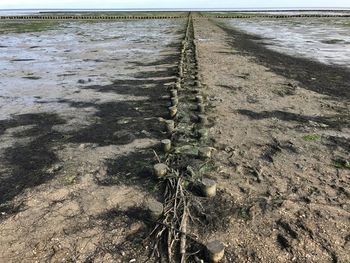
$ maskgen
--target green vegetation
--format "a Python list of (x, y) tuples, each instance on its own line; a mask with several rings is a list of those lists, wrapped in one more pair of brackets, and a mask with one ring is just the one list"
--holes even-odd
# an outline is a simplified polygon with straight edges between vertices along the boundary
[(318, 134), (308, 134), (304, 136), (303, 135), (303, 139), (306, 141), (319, 141), (321, 138), (322, 137)]
[(200, 175), (204, 175), (208, 173), (216, 170), (217, 168), (217, 167), (214, 160), (209, 160), (200, 167), (199, 172)]
[(248, 221), (252, 219), (252, 217), (250, 213), (250, 207), (241, 207), (239, 210), (238, 214), (240, 218), (244, 220), (244, 221)]
[(341, 159), (335, 159), (337, 160), (333, 160), (332, 165), (337, 168), (342, 169), (350, 169), (350, 161)]
[(74, 175), (68, 175), (64, 177), (63, 180), (63, 185), (68, 186), (75, 184), (77, 180), (77, 177)]
[(24, 21), (22, 22), (0, 22), (0, 34), (13, 33), (21, 33), (34, 32), (38, 32), (56, 28), (58, 27), (59, 23), (55, 22), (47, 21), (40, 21), (36, 22), (28, 21)]
[(185, 145), (181, 146), (175, 148), (175, 153), (179, 154), (192, 155), (197, 156), (198, 154), (198, 147), (194, 145)]
[[(350, 21), (346, 21), (348, 22), (343, 22), (345, 23), (341, 24), (347, 27), (350, 27)], [(350, 263), (350, 261), (348, 262)]]

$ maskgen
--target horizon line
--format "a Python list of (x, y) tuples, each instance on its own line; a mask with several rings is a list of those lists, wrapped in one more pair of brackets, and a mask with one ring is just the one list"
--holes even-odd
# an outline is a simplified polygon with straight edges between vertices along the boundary
[(307, 9), (311, 11), (317, 11), (322, 9), (329, 10), (337, 9), (340, 10), (350, 10), (350, 7), (319, 7), (311, 6), (309, 7), (229, 7), (207, 8), (201, 8), (197, 7), (187, 8), (176, 7), (172, 8), (93, 8), (95, 7), (87, 8), (89, 7), (85, 8), (84, 7), (80, 8), (52, 8), (44, 7), (46, 8), (37, 7), (15, 8), (0, 8), (0, 10), (12, 11), (23, 10), (180, 10), (178, 9), (185, 10), (221, 10), (246, 9), (248, 10), (265, 9), (269, 10), (270, 9), (279, 9), (281, 10), (285, 9), (300, 10)]

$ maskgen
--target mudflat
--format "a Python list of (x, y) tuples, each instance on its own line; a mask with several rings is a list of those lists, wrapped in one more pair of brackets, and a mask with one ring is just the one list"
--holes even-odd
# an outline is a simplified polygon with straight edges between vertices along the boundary
[[(204, 247), (213, 239), (219, 248), (226, 247), (222, 262), (348, 262), (350, 247), (350, 107), (350, 73), (347, 67), (328, 65), (305, 58), (280, 53), (263, 45), (258, 38), (238, 29), (231, 22), (197, 13), (179, 19), (97, 22), (65, 22), (58, 25), (34, 25), (41, 30), (19, 32), (2, 34), (0, 50), (4, 55), (0, 60), (1, 73), (0, 120), (0, 262), (154, 262), (171, 258), (174, 263), (185, 257), (191, 263), (209, 259)], [(153, 175), (152, 167), (161, 160), (171, 165), (183, 197), (175, 196), (172, 200), (185, 202), (182, 207), (165, 210), (163, 214), (173, 213), (179, 228), (175, 229), (160, 220), (153, 222), (144, 209), (146, 200), (159, 208), (157, 200), (167, 205), (164, 182)], [(203, 176), (207, 184), (217, 183), (216, 196), (203, 196), (194, 185)], [(178, 110), (171, 133), (164, 126), (164, 120), (169, 118), (168, 107), (174, 104)], [(160, 144), (162, 139), (169, 139), (172, 145), (169, 153), (164, 154)], [(152, 233), (161, 234), (173, 233), (174, 240), (157, 239)]]
[(218, 169), (212, 175), (232, 202), (227, 209), (232, 211), (224, 231), (208, 233), (208, 238), (219, 235), (227, 244), (232, 258), (226, 262), (347, 262), (349, 255), (349, 201), (350, 173), (349, 166), (350, 112), (349, 103), (350, 77), (349, 70), (330, 66), (300, 58), (296, 58), (275, 52), (253, 41), (254, 37), (232, 28), (221, 21), (198, 19), (195, 23), (195, 35), (198, 42), (199, 66), (206, 87), (205, 91), (214, 108), (208, 115), (216, 124), (209, 130), (217, 152), (215, 159)]

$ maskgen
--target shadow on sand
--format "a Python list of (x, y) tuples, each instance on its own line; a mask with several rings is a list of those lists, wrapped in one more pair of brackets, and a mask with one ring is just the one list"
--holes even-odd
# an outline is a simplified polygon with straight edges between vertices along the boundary
[[(164, 135), (160, 127), (157, 117), (166, 117), (168, 102), (163, 97), (168, 94), (165, 84), (173, 80), (176, 68), (173, 62), (176, 56), (172, 55), (156, 62), (158, 66), (163, 66), (161, 71), (140, 71), (129, 79), (116, 80), (110, 85), (96, 85), (83, 87), (98, 92), (104, 92), (146, 97), (146, 99), (134, 101), (130, 100), (106, 102), (101, 104), (80, 101), (60, 100), (59, 103), (67, 104), (71, 107), (76, 108), (94, 107), (96, 111), (95, 116), (97, 121), (89, 126), (73, 132), (59, 132), (54, 129), (53, 125), (64, 125), (65, 121), (56, 114), (46, 113), (19, 115), (10, 120), (0, 120), (0, 136), (4, 135), (9, 129), (26, 125), (33, 125), (29, 129), (12, 134), (14, 139), (29, 137), (30, 143), (15, 143), (10, 147), (5, 149), (0, 157), (1, 162), (4, 168), (0, 175), (0, 207), (2, 212), (12, 213), (16, 212), (10, 201), (27, 189), (44, 183), (54, 178), (55, 174), (46, 171), (59, 161), (54, 148), (67, 143), (92, 143), (100, 146), (128, 144), (136, 139), (147, 138), (163, 139)], [(97, 183), (105, 185), (121, 183), (137, 184), (146, 188), (150, 187), (152, 183), (145, 163), (152, 161), (153, 152), (149, 149), (132, 153), (126, 156), (120, 156), (113, 160), (107, 160), (107, 178)], [(133, 174), (128, 177), (124, 174)], [(148, 69), (143, 66), (142, 70)]]
[(285, 77), (299, 81), (302, 85), (302, 87), (318, 93), (334, 97), (341, 100), (350, 99), (350, 70), (342, 67), (331, 66), (304, 58), (295, 57), (274, 51), (261, 44), (256, 42), (256, 40), (261, 40), (261, 37), (250, 35), (238, 30), (233, 29), (219, 22), (213, 22), (215, 23), (232, 37), (230, 41), (232, 46), (245, 54), (253, 55), (256, 58), (257, 62), (267, 67), (277, 74), (281, 75)]

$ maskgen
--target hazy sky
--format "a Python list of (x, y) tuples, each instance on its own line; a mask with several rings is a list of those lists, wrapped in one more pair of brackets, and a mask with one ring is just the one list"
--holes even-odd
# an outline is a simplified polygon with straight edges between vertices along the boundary
[(345, 7), (350, 8), (350, 0), (219, 0), (217, 1), (203, 0), (128, 0), (53, 0), (0, 0), (0, 9), (13, 8), (231, 8), (272, 7)]

